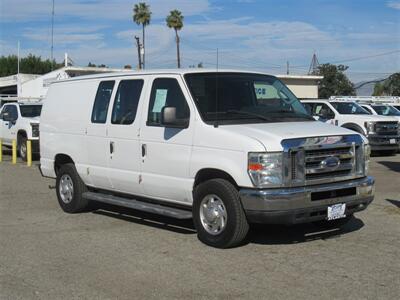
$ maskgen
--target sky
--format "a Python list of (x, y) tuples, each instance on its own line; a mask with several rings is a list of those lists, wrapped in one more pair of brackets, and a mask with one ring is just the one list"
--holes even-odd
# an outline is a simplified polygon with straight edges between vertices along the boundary
[[(273, 74), (285, 74), (288, 61), (290, 74), (307, 74), (314, 51), (320, 63), (335, 63), (348, 65), (347, 74), (353, 82), (382, 78), (400, 70), (400, 0), (229, 0), (145, 0), (150, 6), (152, 13), (151, 23), (146, 29), (146, 68), (176, 68), (176, 51), (174, 31), (166, 26), (165, 19), (171, 9), (179, 9), (184, 16), (184, 26), (180, 32), (182, 64), (185, 68), (202, 62), (205, 67), (216, 67), (218, 50), (218, 67), (261, 71)], [(120, 68), (127, 64), (137, 66), (137, 53), (134, 36), (141, 36), (141, 28), (132, 21), (133, 5), (140, 0), (55, 0), (54, 35), (54, 57), (60, 62), (68, 52), (75, 65), (85, 66), (90, 62)], [(0, 55), (17, 54), (17, 41), (21, 42), (21, 56), (30, 53), (46, 58), (51, 57), (51, 22), (52, 0), (0, 0)]]

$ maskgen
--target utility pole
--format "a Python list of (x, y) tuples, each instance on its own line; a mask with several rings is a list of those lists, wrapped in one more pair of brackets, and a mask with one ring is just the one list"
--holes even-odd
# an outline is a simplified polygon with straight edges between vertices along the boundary
[(289, 75), (289, 61), (287, 61), (287, 69), (286, 74)]
[(135, 36), (136, 43), (137, 47), (138, 55), (138, 66), (139, 70), (142, 69), (141, 51), (141, 46), (140, 42), (139, 37)]
[(52, 3), (52, 16), (51, 33), (51, 70), (53, 70), (54, 66), (53, 67), (53, 63), (54, 55), (53, 57), (54, 41), (54, 10), (55, 0), (53, 0)]
[[(21, 92), (21, 88), (20, 73), (20, 42), (18, 39), (17, 59), (17, 96), (20, 96)], [(1, 148), (0, 150), (1, 152)]]
[(318, 72), (319, 61), (318, 60), (315, 51), (314, 54), (313, 54), (310, 66), (308, 73), (308, 75), (316, 75)]

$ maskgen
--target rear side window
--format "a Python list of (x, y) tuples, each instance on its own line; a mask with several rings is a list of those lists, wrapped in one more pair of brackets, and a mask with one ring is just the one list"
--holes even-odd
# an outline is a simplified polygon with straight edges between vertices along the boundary
[(119, 84), (114, 103), (113, 108), (111, 121), (113, 125), (114, 124), (128, 125), (133, 123), (135, 119), (136, 114), (141, 93), (143, 85), (143, 80), (123, 80)]
[(99, 85), (96, 95), (91, 118), (92, 123), (105, 123), (107, 118), (107, 114), (109, 103), (115, 82), (113, 81), (102, 81)]
[(147, 125), (150, 126), (160, 126), (162, 108), (166, 106), (176, 107), (176, 117), (179, 119), (188, 119), (190, 116), (190, 111), (188, 105), (180, 87), (176, 79), (168, 78), (160, 78), (154, 80), (152, 88), (150, 100), (149, 105)]

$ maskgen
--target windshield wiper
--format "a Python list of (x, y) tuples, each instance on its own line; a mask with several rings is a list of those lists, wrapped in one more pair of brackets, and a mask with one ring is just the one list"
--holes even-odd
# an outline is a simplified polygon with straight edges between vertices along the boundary
[(294, 112), (289, 110), (275, 110), (270, 112), (275, 113), (283, 113), (292, 115), (293, 116), (286, 115), (285, 117), (305, 118), (311, 120), (316, 120), (313, 117), (307, 114), (302, 113), (298, 112)]
[(242, 115), (244, 115), (257, 118), (260, 119), (271, 122), (272, 120), (272, 119), (262, 115), (255, 113), (245, 111), (235, 110), (227, 110), (226, 113), (234, 113)]

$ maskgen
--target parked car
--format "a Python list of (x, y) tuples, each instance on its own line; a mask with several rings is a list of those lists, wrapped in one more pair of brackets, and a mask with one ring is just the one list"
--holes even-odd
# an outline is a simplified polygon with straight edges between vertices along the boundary
[(263, 74), (229, 71), (189, 70), (154, 71), (95, 75), (55, 82), (50, 86), (44, 105), (41, 120), (41, 171), (43, 176), (56, 178), (56, 191), (59, 204), (66, 213), (74, 213), (84, 210), (90, 201), (98, 201), (181, 219), (193, 218), (199, 239), (207, 245), (224, 248), (240, 244), (246, 237), (250, 222), (288, 224), (312, 222), (320, 226), (341, 226), (350, 220), (353, 214), (366, 208), (374, 198), (374, 179), (368, 176), (369, 148), (366, 137), (352, 131), (315, 121), (289, 89), (276, 77)]
[(400, 130), (398, 120), (394, 117), (383, 116), (377, 115), (373, 115), (367, 111), (355, 102), (351, 101), (327, 100), (302, 100), (302, 102), (306, 107), (307, 111), (313, 115), (318, 120), (355, 131), (367, 137), (372, 151), (386, 151), (390, 153), (396, 153), (399, 147), (400, 141)]
[(32, 140), (32, 154), (39, 154), (39, 123), (42, 104), (38, 102), (14, 102), (12, 103), (7, 103), (3, 105), (0, 111), (0, 138), (4, 146), (8, 147), (12, 147), (12, 141), (16, 139), (17, 145), (17, 150), (20, 157), (26, 162), (27, 156), (27, 147), (26, 140)]

